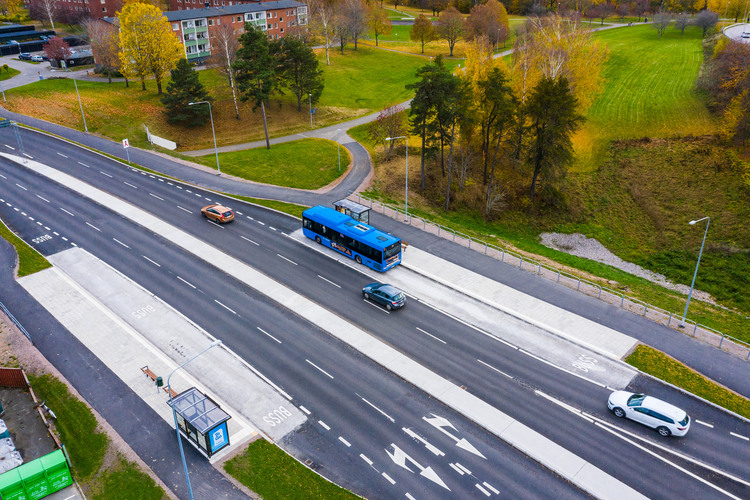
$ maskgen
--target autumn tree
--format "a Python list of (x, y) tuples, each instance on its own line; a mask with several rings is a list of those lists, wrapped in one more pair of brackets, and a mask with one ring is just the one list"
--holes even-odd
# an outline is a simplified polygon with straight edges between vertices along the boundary
[(58, 6), (57, 0), (35, 0), (41, 13), (49, 20), (52, 31), (55, 29), (54, 20), (55, 16)]
[(372, 33), (375, 35), (376, 47), (378, 46), (378, 38), (382, 35), (389, 35), (392, 31), (392, 27), (391, 22), (386, 11), (374, 4), (367, 8), (367, 25)]
[(469, 38), (487, 37), (493, 45), (499, 45), (499, 41), (507, 39), (509, 24), (507, 13), (503, 4), (495, 0), (490, 0), (483, 4), (478, 4), (473, 7), (467, 20), (467, 34)]
[(308, 94), (311, 103), (316, 103), (319, 99), (324, 88), (323, 70), (319, 68), (318, 60), (312, 48), (298, 38), (288, 36), (278, 41), (279, 49), (277, 53), (277, 68), (278, 74), (285, 87), (289, 89), (296, 96), (298, 104), (298, 111), (302, 111), (301, 104), (302, 98)]
[(653, 15), (653, 25), (657, 32), (660, 39), (666, 29), (669, 25), (672, 19), (672, 14), (668, 11), (660, 9), (657, 13)]
[(649, 7), (649, 0), (635, 0), (634, 7), (633, 9), (634, 13), (638, 15), (638, 22), (640, 22), (642, 17), (644, 13), (648, 11)]
[(265, 103), (276, 90), (278, 79), (276, 72), (277, 63), (273, 51), (277, 46), (272, 46), (266, 33), (246, 22), (245, 31), (239, 39), (241, 46), (237, 53), (237, 58), (233, 65), (242, 101), (253, 101), (253, 110), (261, 107), (267, 149), (270, 149)]
[(72, 54), (69, 44), (60, 37), (53, 37), (48, 42), (43, 45), (43, 50), (46, 56), (51, 60), (57, 61), (59, 63), (68, 59)]
[(716, 45), (714, 57), (709, 67), (710, 75), (704, 79), (704, 85), (711, 98), (711, 109), (722, 116), (720, 131), (722, 137), (728, 140), (733, 140), (740, 144), (746, 142), (750, 136), (750, 45), (732, 41), (723, 41)]
[(533, 202), (540, 175), (548, 192), (554, 190), (556, 182), (565, 177), (566, 168), (573, 158), (572, 134), (580, 127), (583, 117), (576, 112), (578, 106), (565, 77), (553, 78), (545, 77), (535, 86), (522, 110), (522, 115), (525, 119), (531, 143), (526, 154), (526, 164), (532, 169), (532, 178), (529, 201)]
[(345, 21), (347, 33), (352, 39), (354, 43), (354, 50), (357, 50), (358, 40), (366, 33), (367, 25), (367, 7), (364, 0), (344, 0), (343, 8), (341, 7), (343, 17)]
[[(391, 104), (381, 111), (375, 120), (369, 124), (368, 131), (369, 137), (376, 143), (384, 142), (386, 138), (402, 136), (406, 135), (408, 131), (406, 118), (404, 113), (404, 107), (397, 104)], [(386, 161), (390, 160), (391, 155), (395, 145), (395, 141), (388, 141), (386, 152)]]
[(199, 79), (198, 73), (194, 71), (191, 64), (183, 57), (171, 71), (171, 78), (167, 86), (167, 92), (162, 96), (161, 101), (164, 105), (168, 123), (191, 127), (203, 126), (209, 119), (210, 111), (208, 105), (189, 105), (193, 103), (212, 100), (207, 91)]
[(442, 12), (452, 4), (449, 0), (429, 0), (429, 5), (432, 12), (433, 17), (437, 17)]
[(438, 35), (432, 23), (432, 21), (422, 14), (420, 14), (415, 21), (410, 32), (410, 40), (422, 43), (421, 44), (421, 53), (424, 53), (424, 48), (425, 44), (438, 39)]
[(597, 16), (600, 20), (600, 24), (603, 25), (603, 21), (607, 18), (611, 16), (615, 11), (615, 5), (608, 1), (603, 3), (598, 4), (597, 9)]
[(463, 37), (466, 31), (464, 17), (455, 7), (451, 7), (441, 13), (438, 22), (437, 31), (440, 38), (446, 40), (448, 44), (451, 58), (453, 56), (454, 48), (457, 41)]
[(212, 52), (207, 63), (208, 67), (216, 69), (227, 78), (227, 82), (230, 88), (235, 109), (236, 119), (240, 119), (234, 72), (232, 66), (236, 59), (239, 46), (239, 42), (233, 31), (234, 31), (229, 24), (224, 24), (219, 26), (212, 32), (211, 39)]
[(113, 25), (99, 20), (89, 19), (84, 23), (84, 27), (87, 31), (91, 47), (96, 63), (107, 73), (108, 79), (108, 83), (112, 83), (112, 73), (118, 69), (120, 64), (119, 54), (120, 50), (118, 29)]
[(685, 13), (681, 13), (676, 17), (674, 26), (675, 30), (679, 30), (681, 32), (681, 36), (684, 35), (684, 31), (691, 23), (691, 19), (689, 15)]
[(131, 3), (126, 5), (118, 15), (120, 26), (120, 58), (123, 72), (127, 76), (140, 78), (143, 90), (145, 90), (145, 77), (149, 74), (153, 76), (157, 84), (157, 93), (162, 95), (162, 80), (183, 56), (182, 46), (179, 41), (171, 32), (171, 28), (166, 18), (160, 10), (152, 5), (141, 3)]
[(23, 0), (0, 0), (0, 13), (4, 16), (11, 15), (17, 13), (24, 5)]
[(707, 9), (705, 9), (698, 13), (695, 18), (694, 24), (702, 29), (702, 35), (704, 39), (709, 29), (715, 27), (718, 22), (719, 18), (718, 14)]
[(308, 0), (309, 16), (308, 26), (315, 35), (323, 40), (326, 57), (326, 64), (330, 66), (329, 50), (333, 43), (336, 31), (335, 13), (331, 4), (326, 0)]

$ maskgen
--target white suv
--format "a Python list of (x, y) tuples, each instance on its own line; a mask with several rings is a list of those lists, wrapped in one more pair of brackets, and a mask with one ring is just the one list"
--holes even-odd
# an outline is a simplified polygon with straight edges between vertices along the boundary
[(672, 435), (683, 436), (688, 432), (691, 421), (686, 412), (670, 404), (653, 397), (642, 394), (623, 391), (614, 391), (608, 399), (608, 408), (619, 418), (626, 417), (655, 429), (664, 437)]

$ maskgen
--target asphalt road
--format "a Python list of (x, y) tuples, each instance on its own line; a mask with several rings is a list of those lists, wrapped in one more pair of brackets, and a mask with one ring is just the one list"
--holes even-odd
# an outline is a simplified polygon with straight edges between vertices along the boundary
[[(401, 322), (388, 330), (371, 326), (383, 324), (384, 311), (369, 307), (363, 308), (358, 292), (360, 286), (352, 275), (342, 275), (342, 269), (322, 256), (311, 255), (308, 250), (278, 233), (296, 229), (298, 222), (262, 211), (253, 214), (253, 218), (266, 220), (266, 225), (234, 223), (228, 226), (215, 226), (186, 211), (186, 205), (194, 209), (199, 192), (189, 192), (139, 173), (111, 166), (95, 157), (85, 158), (78, 154), (75, 160), (54, 153), (60, 166), (81, 173), (95, 184), (99, 183), (142, 206), (151, 206), (186, 229), (207, 238), (215, 245), (238, 257), (246, 255), (263, 269), (273, 270), (275, 279), (288, 282), (300, 290), (312, 288), (312, 296), (329, 296), (331, 291), (325, 281), (303, 273), (300, 264), (308, 273), (319, 273), (351, 286), (340, 291), (334, 304), (342, 306), (336, 312), (343, 315), (357, 311), (350, 320), (355, 320), (421, 362), (480, 395), (484, 399), (544, 433), (578, 454), (640, 490), (643, 478), (652, 473), (654, 481), (646, 483), (657, 489), (645, 493), (657, 497), (660, 486), (659, 477), (672, 473), (672, 468), (639, 456), (641, 452), (623, 446), (619, 438), (609, 436), (607, 432), (594, 429), (578, 417), (539, 397), (534, 391), (539, 390), (605, 419), (614, 420), (606, 411), (597, 410), (606, 399), (607, 390), (600, 390), (573, 377), (568, 378), (555, 369), (513, 352), (507, 352), (474, 331), (465, 331), (460, 323), (452, 323), (443, 317), (434, 317), (440, 313), (413, 302), (409, 305), (408, 314), (392, 315), (388, 322)], [(149, 264), (137, 259), (130, 267), (117, 258), (119, 265), (126, 274), (136, 274), (135, 279), (171, 303), (190, 303), (191, 299), (178, 290), (157, 290), (162, 279), (152, 284), (142, 283)], [(706, 448), (716, 448), (716, 438), (725, 446), (740, 448), (738, 439), (732, 440), (717, 434), (705, 434), (705, 441), (694, 437), (696, 428), (691, 431), (691, 440), (669, 440), (668, 447), (679, 450), (683, 443), (689, 443), (683, 453), (706, 454)], [(425, 337), (416, 337), (403, 332), (415, 331), (417, 325), (444, 325), (439, 334), (451, 347), (450, 352), (441, 352)], [(515, 377), (509, 382), (505, 376), (493, 377), (470, 365), (478, 353), (502, 367), (503, 373), (512, 373)], [(708, 414), (707, 419), (717, 422), (716, 429), (729, 425), (719, 417), (711, 416), (710, 409), (697, 408), (684, 404), (691, 414)], [(263, 243), (263, 247), (254, 252), (237, 244), (237, 232), (249, 240)], [(732, 470), (735, 453), (724, 453), (710, 459), (728, 462), (721, 466)], [(38, 210), (49, 209), (48, 203), (29, 194), (27, 201)], [(299, 262), (295, 265), (279, 266), (278, 254)], [(690, 480), (684, 485), (678, 476), (672, 483), (675, 487), (691, 489)], [(82, 246), (88, 249), (106, 246), (103, 239)], [(633, 432), (649, 437), (649, 431), (634, 424)], [(88, 213), (90, 209), (80, 206), (68, 211), (72, 213)], [(228, 302), (238, 310), (249, 311), (246, 304)], [(53, 199), (67, 199), (70, 195), (56, 192)], [(101, 229), (102, 223), (95, 219), (89, 223)], [(731, 490), (732, 485), (719, 480), (718, 484)], [(185, 311), (201, 310), (192, 303)], [(643, 463), (643, 469), (633, 467), (631, 462)], [(116, 248), (100, 251), (106, 256)], [(76, 242), (86, 233), (76, 233)], [(259, 246), (247, 241), (248, 248)], [(19, 177), (16, 184), (24, 183), (24, 178)], [(160, 253), (150, 253), (155, 260)], [(234, 293), (241, 295), (244, 291), (237, 289)], [(306, 344), (299, 347), (304, 354)], [(205, 290), (220, 290), (220, 286)], [(31, 229), (38, 229), (32, 222)], [(225, 330), (232, 331), (231, 324)]]

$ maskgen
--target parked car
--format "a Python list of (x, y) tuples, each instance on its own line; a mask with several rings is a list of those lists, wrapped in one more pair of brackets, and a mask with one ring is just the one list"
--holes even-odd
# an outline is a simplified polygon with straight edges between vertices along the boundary
[(406, 297), (402, 291), (391, 285), (377, 282), (368, 284), (364, 287), (362, 292), (365, 299), (368, 299), (385, 306), (389, 310), (400, 308), (405, 305)]
[(32, 59), (32, 55), (29, 53), (24, 52), (19, 54), (18, 57), (19, 60), (30, 60)]
[(201, 211), (203, 216), (218, 223), (226, 223), (232, 221), (234, 218), (234, 212), (230, 208), (217, 204), (204, 207)]
[(40, 35), (40, 40), (44, 41), (48, 41), (49, 39), (50, 38), (46, 35)]
[(745, 31), (741, 33), (741, 38), (750, 38), (750, 32), (746, 31)]
[(629, 418), (657, 430), (661, 436), (667, 437), (671, 435), (678, 436), (684, 436), (689, 430), (691, 421), (687, 413), (677, 407), (653, 397), (643, 394), (624, 391), (615, 391), (608, 398), (608, 408), (619, 418)]
[(42, 62), (46, 59), (41, 55), (34, 55), (31, 57), (31, 61), (36, 62)]

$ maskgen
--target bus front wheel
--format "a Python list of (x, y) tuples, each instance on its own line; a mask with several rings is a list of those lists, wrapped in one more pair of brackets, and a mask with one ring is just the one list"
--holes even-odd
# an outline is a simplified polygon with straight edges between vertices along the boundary
[(316, 243), (321, 244), (321, 240), (320, 236), (315, 236), (315, 239)]
[(356, 255), (355, 258), (356, 263), (358, 264), (362, 264), (362, 260), (360, 256), (358, 255)]

